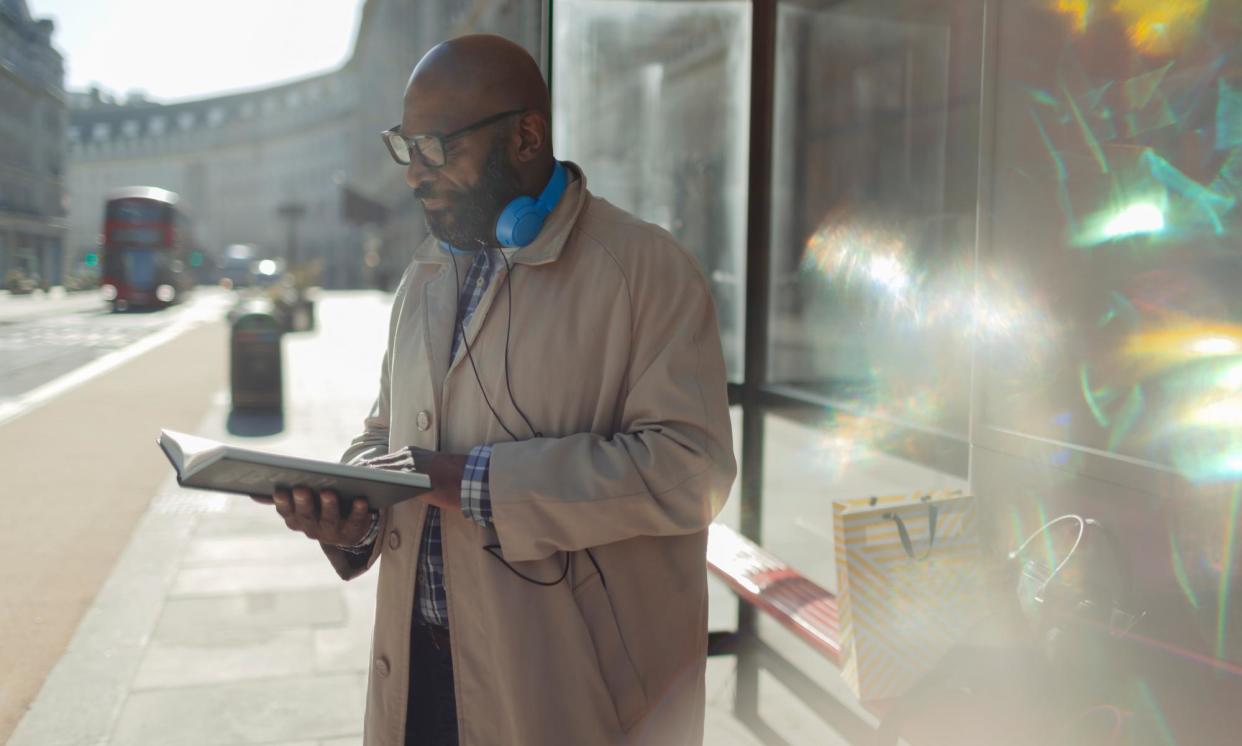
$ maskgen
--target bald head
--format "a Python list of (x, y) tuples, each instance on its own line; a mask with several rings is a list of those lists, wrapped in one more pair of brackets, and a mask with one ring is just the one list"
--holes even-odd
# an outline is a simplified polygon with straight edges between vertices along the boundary
[(451, 92), (455, 98), (465, 99), (485, 108), (529, 109), (551, 118), (548, 89), (537, 64), (523, 48), (501, 36), (474, 34), (454, 38), (431, 48), (414, 69), (407, 92), (430, 93)]
[[(521, 46), (500, 36), (477, 34), (455, 38), (433, 47), (416, 65), (405, 90), (402, 130), (406, 135), (451, 133), (501, 112), (522, 112), (487, 128), (485, 133), (468, 136), (474, 141), (495, 136), (510, 139), (506, 150), (525, 191), (538, 194), (550, 176), (554, 159), (551, 145), (550, 98), (547, 86), (536, 62)], [(459, 149), (470, 150), (470, 142), (464, 142)]]
[(426, 54), (414, 69), (407, 88), (407, 104), (417, 105), (418, 96), (436, 94), (448, 100), (457, 100), (464, 106), (469, 102), (489, 110), (524, 109), (537, 111), (550, 120), (550, 110), (548, 89), (536, 62), (521, 46), (500, 36), (477, 34), (455, 38), (437, 45)]
[(555, 165), (551, 141), (549, 92), (536, 62), (522, 47), (500, 36), (469, 35), (441, 43), (428, 52), (416, 66), (406, 87), (400, 132), (406, 137), (439, 136), (437, 158), (410, 157), (405, 177), (425, 209), (432, 234), (460, 248), (495, 244), (495, 223), (505, 205), (519, 196), (538, 196), (549, 182)]

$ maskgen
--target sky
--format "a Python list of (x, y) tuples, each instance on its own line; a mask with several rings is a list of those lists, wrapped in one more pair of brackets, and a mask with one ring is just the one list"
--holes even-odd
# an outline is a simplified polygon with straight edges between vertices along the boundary
[(118, 95), (138, 89), (154, 100), (177, 101), (260, 87), (336, 68), (350, 56), (363, 0), (212, 0), (208, 2), (188, 2), (181, 0), (26, 0), (33, 17), (54, 19), (53, 44), (65, 58), (65, 83), (68, 90), (83, 90), (94, 83)]

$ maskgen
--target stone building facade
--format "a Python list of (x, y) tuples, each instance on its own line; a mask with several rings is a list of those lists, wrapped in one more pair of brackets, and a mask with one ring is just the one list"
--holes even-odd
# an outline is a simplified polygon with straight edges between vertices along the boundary
[[(424, 230), (421, 213), (404, 182), (402, 169), (390, 161), (378, 134), (400, 120), (402, 92), (412, 66), (427, 49), (444, 38), (474, 31), (501, 33), (540, 55), (543, 4), (537, 0), (479, 0), (469, 3), (366, 0), (351, 57), (339, 70), (260, 90), (172, 104), (133, 99), (117, 104), (98, 92), (72, 95), (68, 135), (69, 263), (98, 247), (104, 195), (113, 188), (135, 185), (155, 186), (178, 192), (195, 222), (196, 241), (208, 255), (217, 255), (232, 243), (254, 244), (265, 256), (286, 257), (289, 223), (277, 213), (286, 204), (302, 205), (304, 213), (295, 225), (298, 258), (322, 261), (321, 283), (329, 287), (388, 285), (395, 282)], [(346, 211), (346, 201), (372, 209)]]
[(64, 165), (63, 138), (66, 116), (62, 56), (52, 47), (53, 21), (33, 19), (24, 0), (0, 0), (0, 282), (14, 272), (53, 284), (61, 282), (62, 253), (66, 227), (62, 173)]

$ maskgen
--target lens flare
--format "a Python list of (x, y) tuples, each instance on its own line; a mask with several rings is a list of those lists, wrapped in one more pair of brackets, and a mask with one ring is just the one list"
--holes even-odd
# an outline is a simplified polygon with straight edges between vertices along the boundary
[(1113, 393), (1110, 388), (1104, 387), (1097, 389), (1093, 388), (1090, 381), (1090, 372), (1087, 364), (1082, 364), (1079, 370), (1079, 382), (1084, 400), (1096, 422), (1101, 427), (1108, 427), (1111, 419), (1105, 411), (1110, 402), (1114, 397)]
[(1115, 210), (1109, 210), (1089, 217), (1084, 220), (1084, 228), (1073, 241), (1074, 246), (1086, 247), (1133, 237), (1158, 234), (1165, 230), (1166, 225), (1164, 205), (1165, 198), (1136, 201)]
[(1124, 402), (1114, 422), (1109, 434), (1108, 447), (1109, 451), (1116, 451), (1132, 432), (1144, 412), (1145, 398), (1142, 386), (1135, 385), (1131, 390)]
[(1130, 236), (1158, 232), (1164, 229), (1165, 225), (1164, 214), (1161, 208), (1151, 203), (1143, 202), (1129, 206), (1106, 222), (1103, 228), (1105, 238), (1109, 240)]
[(1175, 532), (1171, 531), (1169, 537), (1171, 549), (1171, 556), (1175, 577), (1180, 588), (1190, 604), (1197, 611), (1201, 606), (1185, 568), (1181, 549)]
[(1059, 14), (1070, 19), (1072, 31), (1079, 34), (1085, 32), (1093, 10), (1091, 0), (1052, 0), (1052, 9)]
[(1201, 218), (1206, 218), (1211, 224), (1215, 233), (1220, 236), (1224, 233), (1223, 218), (1224, 214), (1232, 210), (1236, 203), (1235, 197), (1230, 194), (1219, 192), (1203, 185), (1188, 176), (1152, 149), (1146, 149), (1140, 158), (1141, 166), (1157, 181), (1190, 202), (1199, 212)]
[[(1242, 325), (1185, 318), (1172, 317), (1169, 321), (1155, 328), (1130, 335), (1122, 347), (1122, 353), (1141, 369), (1144, 376), (1193, 361), (1208, 358), (1233, 355), (1242, 349)], [(1234, 374), (1231, 366), (1230, 375)]]
[(1139, 690), (1145, 705), (1156, 724), (1158, 733), (1166, 746), (1175, 746), (1176, 742), (1168, 722), (1146, 679), (1140, 679), (1138, 683)]
[(1193, 424), (1202, 425), (1230, 425), (1236, 423), (1242, 423), (1242, 396), (1238, 396), (1214, 401), (1194, 408), (1188, 413), (1186, 419)]
[(1237, 339), (1226, 337), (1204, 337), (1190, 342), (1190, 351), (1199, 355), (1225, 355), (1237, 353), (1242, 347)]
[(904, 236), (894, 229), (870, 225), (865, 221), (850, 219), (847, 209), (832, 212), (807, 241), (804, 254), (803, 268), (817, 270), (829, 279), (838, 281), (846, 287), (862, 284), (879, 291), (880, 300), (891, 307), (909, 310), (913, 309), (913, 297), (917, 292), (922, 278), (912, 271), (906, 259), (910, 252)]
[(1208, 5), (1208, 0), (1116, 0), (1111, 7), (1121, 18), (1126, 26), (1127, 37), (1135, 50), (1148, 55), (1165, 56), (1177, 53), (1197, 31), (1199, 22)]
[(1229, 593), (1232, 583), (1232, 571), (1235, 560), (1235, 541), (1239, 518), (1239, 511), (1242, 506), (1242, 485), (1235, 485), (1230, 501), (1225, 526), (1224, 546), (1222, 552), (1223, 562), (1218, 591), (1218, 617), (1217, 622), (1216, 657), (1223, 660), (1225, 656), (1227, 640), (1229, 600)]

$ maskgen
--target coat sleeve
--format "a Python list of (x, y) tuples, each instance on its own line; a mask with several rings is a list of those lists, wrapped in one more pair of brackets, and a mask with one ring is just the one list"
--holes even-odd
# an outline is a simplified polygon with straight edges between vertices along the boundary
[(489, 474), (493, 522), (504, 557), (511, 561), (539, 560), (557, 551), (577, 550), (643, 536), (687, 534), (704, 530), (723, 506), (735, 474), (725, 369), (714, 307), (701, 271), (679, 247), (666, 247), (665, 260), (627, 279), (631, 310), (631, 354), (619, 425), (613, 434), (584, 433), (495, 444)]
[[(340, 459), (343, 463), (355, 463), (363, 459), (386, 454), (389, 450), (389, 354), (385, 353), (382, 365), (379, 393), (368, 415), (364, 420), (363, 432), (355, 438)], [(380, 553), (383, 541), (377, 540), (372, 543), (369, 554), (361, 554), (348, 552), (332, 545), (321, 543), (321, 547), (337, 574), (344, 580), (349, 580), (362, 574), (375, 562)], [(386, 509), (380, 511), (380, 526), (376, 537), (383, 537), (388, 513)]]

